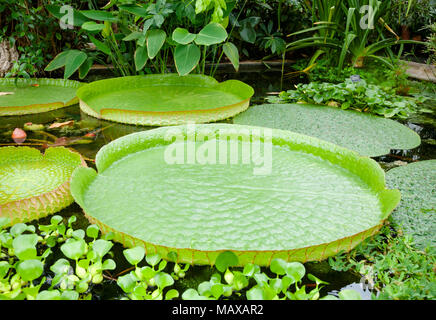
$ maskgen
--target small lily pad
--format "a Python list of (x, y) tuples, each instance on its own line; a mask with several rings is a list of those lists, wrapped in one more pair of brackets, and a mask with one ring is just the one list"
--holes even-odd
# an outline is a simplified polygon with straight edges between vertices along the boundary
[(27, 222), (56, 212), (70, 205), (73, 201), (69, 188), (69, 182), (71, 174), (75, 168), (82, 165), (86, 165), (82, 160), (80, 155), (67, 149), (62, 147), (48, 148), (43, 156), (38, 149), (27, 147), (4, 147), (0, 149), (0, 217), (8, 217), (10, 225), (20, 222)]
[(435, 247), (436, 243), (436, 190), (435, 186), (436, 180), (436, 160), (428, 160), (409, 164), (405, 166), (397, 167), (388, 171), (386, 175), (386, 180), (388, 187), (397, 188), (401, 191), (401, 200), (399, 205), (392, 214), (392, 218), (395, 224), (403, 230), (403, 232), (412, 236), (417, 247), (423, 248), (427, 246)]
[(0, 116), (21, 115), (45, 112), (72, 105), (78, 103), (76, 95), (76, 91), (81, 85), (81, 83), (73, 80), (55, 79), (18, 79), (18, 80), (6, 78), (0, 80)]
[(421, 141), (419, 135), (407, 127), (396, 121), (372, 115), (350, 110), (343, 110), (333, 107), (302, 104), (265, 104), (255, 106), (240, 114), (233, 119), (234, 124), (241, 124), (268, 127), (291, 131), (319, 138), (355, 151), (362, 155), (374, 157), (381, 156), (389, 153), (391, 149), (411, 149), (420, 145)]

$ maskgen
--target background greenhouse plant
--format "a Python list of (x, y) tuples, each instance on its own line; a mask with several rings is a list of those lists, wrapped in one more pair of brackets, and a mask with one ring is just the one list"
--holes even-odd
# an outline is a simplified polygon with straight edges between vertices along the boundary
[[(185, 75), (196, 69), (197, 73), (206, 74), (205, 64), (207, 59), (213, 64), (218, 63), (224, 53), (238, 70), (239, 54), (235, 45), (228, 41), (228, 35), (225, 29), (229, 13), (233, 8), (232, 3), (228, 4), (224, 1), (209, 1), (197, 0), (194, 5), (194, 1), (175, 1), (157, 0), (156, 2), (140, 3), (129, 1), (124, 1), (117, 3), (110, 3), (101, 10), (75, 10), (73, 24), (81, 28), (81, 32), (86, 33), (90, 40), (98, 51), (98, 55), (89, 54), (89, 50), (68, 50), (61, 53), (46, 67), (45, 71), (52, 71), (65, 66), (64, 78), (69, 78), (77, 69), (81, 78), (85, 77), (95, 61), (105, 64), (112, 64), (117, 74), (122, 76), (154, 72), (163, 73), (167, 71), (168, 65), (174, 63), (179, 74)], [(62, 18), (61, 7), (53, 5), (49, 7), (49, 11), (58, 18)], [(189, 30), (179, 26), (189, 26)], [(210, 74), (214, 72), (212, 67)]]
[[(373, 0), (351, 0), (343, 1), (333, 0), (323, 1), (313, 1), (312, 9), (313, 15), (313, 27), (295, 32), (288, 36), (299, 36), (303, 34), (314, 34), (311, 36), (296, 40), (286, 45), (286, 51), (290, 51), (310, 47), (318, 48), (309, 64), (310, 66), (317, 61), (320, 56), (328, 53), (328, 57), (332, 57), (331, 65), (336, 65), (340, 71), (349, 56), (353, 65), (359, 68), (363, 67), (367, 58), (375, 59), (393, 68), (393, 61), (396, 57), (391, 49), (392, 46), (407, 43), (424, 44), (418, 41), (408, 40), (400, 40), (398, 36), (386, 23), (383, 19), (383, 15), (389, 10), (390, 2)], [(361, 10), (361, 8), (372, 8), (368, 11)], [(380, 52), (387, 54), (387, 56), (379, 56)], [(388, 35), (383, 34), (387, 28)]]

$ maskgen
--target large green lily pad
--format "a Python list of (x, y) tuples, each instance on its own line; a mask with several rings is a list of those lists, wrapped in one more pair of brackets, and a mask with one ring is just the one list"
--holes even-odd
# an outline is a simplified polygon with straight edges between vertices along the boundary
[(212, 124), (208, 125), (166, 127), (131, 134), (118, 139), (101, 148), (96, 157), (97, 172), (90, 168), (79, 168), (74, 171), (71, 183), (72, 194), (92, 223), (98, 224), (103, 232), (115, 232), (115, 240), (127, 246), (143, 245), (148, 253), (158, 252), (165, 258), (170, 251), (176, 251), (180, 262), (199, 264), (213, 264), (218, 254), (225, 250), (235, 251), (242, 265), (250, 262), (267, 266), (274, 257), (297, 261), (321, 260), (342, 250), (349, 250), (366, 238), (376, 233), (399, 201), (399, 191), (385, 189), (384, 172), (376, 162), (351, 151), (318, 139), (286, 131), (228, 124)]
[(400, 204), (392, 214), (392, 218), (395, 224), (403, 230), (407, 234), (412, 236), (415, 244), (419, 247), (423, 248), (427, 246), (436, 247), (436, 241), (436, 160), (428, 160), (409, 164), (405, 166), (397, 167), (388, 171), (386, 175), (386, 180), (389, 187), (397, 188), (401, 191), (402, 197)]
[(388, 154), (391, 149), (411, 149), (420, 145), (421, 141), (419, 135), (407, 127), (393, 120), (349, 110), (344, 110), (332, 107), (303, 104), (265, 104), (252, 107), (232, 120), (236, 124), (240, 124), (261, 126), (287, 130), (312, 136), (322, 139), (355, 151), (362, 155), (374, 157)]
[(77, 103), (76, 91), (82, 84), (76, 81), (60, 79), (18, 79), (15, 83), (15, 79), (7, 79), (0, 79), (0, 116), (32, 114), (45, 112), (72, 105)]
[(182, 77), (176, 74), (134, 76), (109, 79), (96, 81), (80, 88), (77, 93), (82, 111), (96, 118), (124, 123), (151, 126), (173, 125), (190, 123), (194, 122), (199, 123), (216, 121), (232, 117), (248, 108), (250, 99), (254, 93), (253, 88), (239, 80), (230, 80), (219, 83), (212, 77), (201, 75), (188, 75)]
[(56, 212), (68, 206), (74, 201), (70, 193), (69, 186), (69, 181), (72, 173), (75, 168), (82, 165), (86, 165), (82, 160), (80, 155), (68, 149), (61, 147), (48, 148), (43, 156), (38, 149), (27, 147), (2, 147), (0, 150), (0, 217), (9, 217), (11, 225), (20, 222), (26, 222), (43, 217)]

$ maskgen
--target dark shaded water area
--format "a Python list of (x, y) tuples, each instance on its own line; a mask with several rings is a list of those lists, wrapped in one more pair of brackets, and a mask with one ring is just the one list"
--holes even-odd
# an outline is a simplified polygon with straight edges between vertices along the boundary
[[(15, 127), (22, 128), (26, 123), (41, 124), (46, 127), (41, 131), (27, 131), (28, 137), (27, 142), (41, 149), (43, 144), (53, 143), (56, 138), (67, 138), (62, 142), (76, 142), (71, 147), (90, 160), (94, 159), (96, 154), (100, 148), (111, 141), (130, 133), (152, 129), (153, 127), (126, 125), (96, 119), (81, 112), (78, 105), (69, 107), (42, 114), (10, 117), (0, 117), (0, 145), (14, 144), (10, 136)], [(410, 150), (392, 150), (390, 154), (382, 157), (374, 158), (386, 171), (396, 166), (411, 162), (422, 160), (436, 159), (436, 94), (425, 103), (426, 112), (416, 114), (406, 120), (401, 122), (419, 134), (423, 143), (417, 148)], [(265, 103), (268, 95), (293, 88), (295, 84), (289, 79), (281, 79), (280, 67), (268, 69), (250, 70), (250, 72), (230, 73), (219, 72), (215, 76), (220, 82), (229, 79), (238, 79), (252, 86), (255, 90), (255, 94), (250, 105)], [(351, 288), (359, 291), (364, 299), (370, 299), (371, 291), (360, 284), (361, 276), (354, 272), (337, 272), (330, 268), (328, 261), (313, 263), (305, 263), (307, 273), (311, 273), (321, 279), (330, 283), (322, 289), (321, 294), (335, 293), (344, 288)], [(200, 282), (209, 280), (215, 269), (207, 266), (196, 266), (190, 268), (183, 280), (176, 282), (177, 288), (181, 292), (190, 287), (196, 288)], [(102, 283), (93, 287), (94, 299), (116, 299), (121, 297), (123, 293), (114, 280), (107, 277)], [(82, 213), (81, 209), (76, 203), (58, 213), (66, 218), (72, 215), (76, 215), (78, 219), (74, 226), (85, 229), (89, 223)], [(130, 267), (122, 253), (123, 248), (120, 244), (116, 244), (113, 249), (117, 269), (110, 273), (114, 277)], [(48, 125), (55, 123), (61, 123), (74, 120), (73, 126), (63, 126), (59, 128), (47, 129)], [(107, 75), (95, 75), (88, 78), (89, 82), (107, 77)], [(50, 217), (38, 220), (38, 224), (49, 224)], [(90, 138), (78, 139), (89, 133), (93, 133)], [(93, 166), (93, 161), (88, 161), (88, 166)], [(231, 123), (231, 120), (222, 121)], [(169, 263), (168, 268), (173, 264)], [(45, 276), (50, 277), (49, 273)]]

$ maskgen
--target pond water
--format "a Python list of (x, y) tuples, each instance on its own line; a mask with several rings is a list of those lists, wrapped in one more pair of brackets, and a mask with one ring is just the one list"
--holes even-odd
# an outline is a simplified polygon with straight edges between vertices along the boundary
[[(104, 145), (117, 138), (134, 132), (152, 129), (153, 128), (119, 124), (95, 119), (81, 112), (78, 105), (42, 114), (10, 117), (0, 117), (0, 145), (12, 144), (11, 134), (15, 127), (23, 128), (24, 124), (28, 123), (48, 125), (55, 122), (59, 123), (74, 120), (74, 127), (65, 126), (60, 128), (44, 131), (28, 132), (28, 142), (37, 144), (36, 147), (40, 147), (44, 142), (51, 143), (57, 138), (63, 137), (74, 140), (88, 133), (96, 133), (89, 139), (81, 140), (81, 144), (74, 144), (72, 147), (88, 159), (94, 159), (97, 152)], [(428, 112), (418, 114), (402, 122), (421, 136), (422, 144), (413, 150), (392, 150), (389, 155), (375, 158), (385, 170), (400, 165), (404, 162), (411, 162), (421, 160), (436, 159), (436, 115), (436, 93), (430, 93), (431, 99), (424, 104)], [(231, 79), (238, 79), (252, 86), (255, 90), (255, 95), (252, 100), (252, 105), (263, 103), (268, 95), (293, 88), (294, 84), (288, 79), (281, 80), (280, 69), (262, 69), (236, 73), (217, 73), (216, 78), (220, 81)], [(343, 288), (351, 288), (359, 291), (364, 299), (370, 299), (371, 291), (363, 288), (360, 283), (360, 276), (350, 272), (338, 272), (331, 269), (327, 261), (316, 263), (305, 263), (307, 273), (311, 273), (321, 279), (330, 283), (322, 290), (323, 294), (336, 292)], [(181, 292), (189, 287), (197, 287), (199, 283), (210, 279), (213, 269), (209, 267), (191, 267), (183, 280), (176, 283)], [(120, 297), (123, 293), (113, 280), (105, 279), (103, 283), (94, 287), (95, 299), (111, 299)], [(89, 224), (81, 212), (80, 208), (76, 203), (58, 213), (65, 217), (76, 215), (78, 219), (75, 225), (76, 228), (85, 228)], [(123, 247), (117, 243), (113, 249), (117, 265), (117, 269), (112, 272), (113, 276), (129, 267), (122, 254)], [(90, 77), (87, 81), (92, 81), (106, 77), (100, 75)], [(44, 224), (49, 222), (49, 217), (38, 222)], [(88, 165), (93, 166), (92, 161), (88, 161)], [(66, 141), (61, 139), (57, 141), (61, 143)]]

